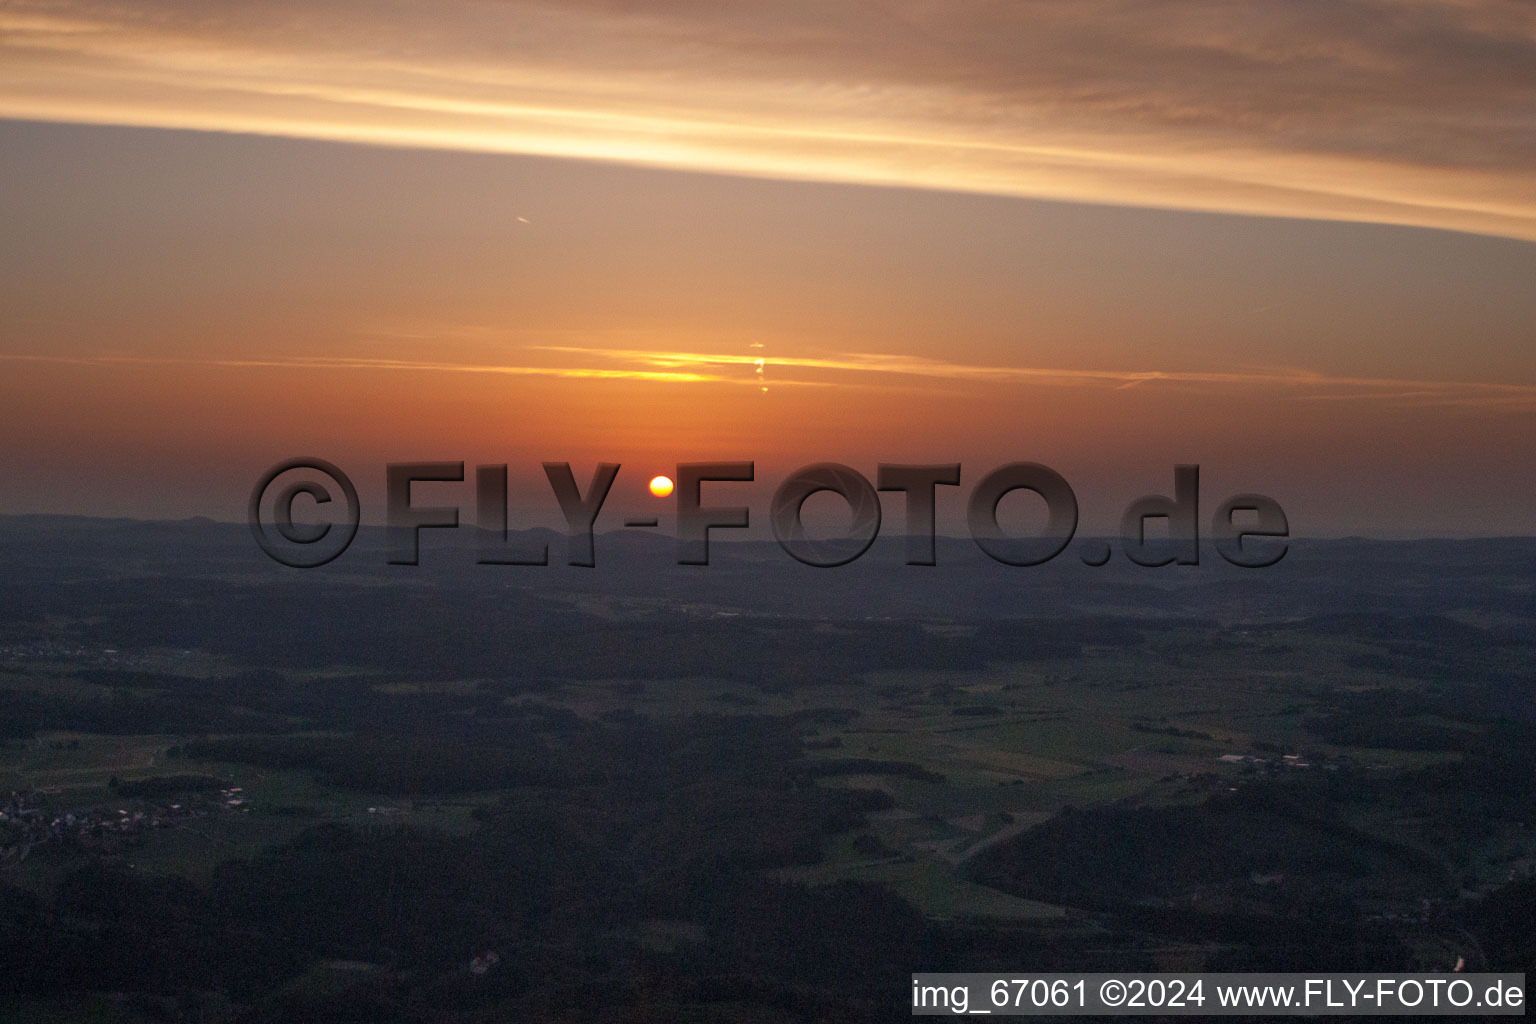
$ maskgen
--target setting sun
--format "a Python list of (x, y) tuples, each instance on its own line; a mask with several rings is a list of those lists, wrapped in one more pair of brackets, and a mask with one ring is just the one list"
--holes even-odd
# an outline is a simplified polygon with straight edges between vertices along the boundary
[(664, 475), (659, 475), (652, 478), (649, 483), (649, 489), (651, 494), (657, 497), (667, 497), (672, 493), (674, 488), (673, 481), (668, 477)]

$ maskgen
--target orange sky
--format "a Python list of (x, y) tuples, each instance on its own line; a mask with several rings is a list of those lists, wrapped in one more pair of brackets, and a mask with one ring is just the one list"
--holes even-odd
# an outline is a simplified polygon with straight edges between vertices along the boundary
[(550, 511), (539, 460), (623, 461), (614, 507), (653, 508), (639, 491), (650, 474), (696, 458), (757, 459), (763, 507), (774, 480), (807, 461), (962, 461), (969, 482), (1004, 460), (1046, 461), (1077, 487), (1087, 526), (1108, 525), (1131, 497), (1170, 486), (1175, 461), (1204, 464), (1209, 508), (1230, 490), (1258, 490), (1282, 500), (1300, 534), (1530, 534), (1536, 518), (1512, 500), (1536, 483), (1536, 149), (1536, 25), (1526, 5), (1417, 0), (1397, 5), (1173, 5), (1060, 3), (665, 5), (452, 3), (418, 15), (347, 6), (233, 8), (161, 3), (0, 3), (0, 116), (0, 203), (0, 481), (0, 510), (239, 518), (248, 486), (273, 461), (306, 452), (352, 470), (368, 504), (390, 459), (510, 462), (516, 503)]

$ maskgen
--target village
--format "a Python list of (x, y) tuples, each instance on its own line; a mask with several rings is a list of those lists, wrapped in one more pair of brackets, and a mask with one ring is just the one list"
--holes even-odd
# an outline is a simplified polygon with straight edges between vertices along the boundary
[(0, 863), (26, 860), (37, 847), (50, 843), (75, 844), (85, 848), (106, 846), (116, 840), (157, 829), (177, 827), (194, 818), (203, 818), (218, 813), (249, 812), (241, 786), (217, 789), (217, 794), (192, 792), (173, 803), (150, 801), (136, 798), (103, 805), (80, 807), (60, 813), (49, 813), (41, 798), (47, 795), (34, 790), (12, 791), (0, 809)]

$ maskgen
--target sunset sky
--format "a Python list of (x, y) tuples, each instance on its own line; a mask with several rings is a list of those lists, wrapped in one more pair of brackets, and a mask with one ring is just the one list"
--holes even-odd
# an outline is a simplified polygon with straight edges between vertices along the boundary
[(1536, 9), (1528, 0), (1267, 0), (1216, 5), (1175, 0), (762, 0), (756, 3), (464, 0), (431, 3), (0, 2), (0, 511), (240, 519), (250, 484), (280, 458), (314, 453), (346, 467), (375, 509), (387, 460), (506, 461), (525, 526), (553, 507), (539, 461), (623, 462), (614, 509), (655, 509), (643, 481), (690, 459), (756, 459), (758, 509), (785, 472), (808, 462), (961, 461), (968, 485), (1005, 460), (1045, 461), (1076, 487), (1087, 528), (1111, 524), (1132, 497), (1171, 487), (1174, 462), (1201, 462), (1206, 509), (1238, 490), (1279, 499), (1300, 535), (1462, 535), (1536, 533)]

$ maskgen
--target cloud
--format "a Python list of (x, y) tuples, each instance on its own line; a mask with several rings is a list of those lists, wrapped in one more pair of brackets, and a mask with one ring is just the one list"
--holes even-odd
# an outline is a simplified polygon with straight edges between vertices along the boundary
[(0, 352), (0, 361), (87, 366), (194, 366), (233, 370), (365, 371), (550, 377), (577, 380), (625, 380), (664, 383), (760, 387), (765, 380), (757, 371), (760, 360), (775, 386), (826, 388), (830, 387), (901, 388), (920, 382), (953, 382), (978, 386), (1037, 385), (1123, 389), (1149, 386), (1253, 389), (1310, 401), (1387, 401), (1401, 405), (1460, 405), (1517, 411), (1536, 411), (1536, 385), (1489, 382), (1336, 376), (1291, 369), (1230, 372), (1086, 369), (977, 365), (903, 354), (839, 353), (811, 356), (771, 356), (574, 346), (530, 345), (526, 354), (548, 353), (564, 357), (564, 365), (528, 363), (484, 363), (341, 356), (277, 356), (269, 358), (204, 358), (146, 357), (116, 354), (70, 356)]
[[(976, 365), (913, 355), (870, 353), (832, 353), (827, 355), (770, 357), (765, 360), (778, 382), (796, 382), (796, 378), (782, 376), (787, 369), (831, 374), (867, 384), (871, 378), (911, 378), (995, 384), (1035, 383), (1071, 386), (1096, 386), (1123, 389), (1152, 385), (1260, 388), (1311, 400), (1349, 399), (1354, 400), (1386, 399), (1410, 404), (1468, 404), (1525, 409), (1536, 408), (1536, 385), (1470, 381), (1447, 381), (1339, 376), (1292, 369), (1259, 370), (1235, 372), (1085, 369)], [(534, 350), (606, 360), (680, 373), (692, 369), (710, 374), (731, 366), (752, 368), (759, 357), (747, 355), (565, 346), (529, 346)]]
[(665, 371), (615, 368), (524, 365), (480, 364), (375, 358), (326, 357), (277, 357), (268, 359), (212, 358), (161, 358), (118, 355), (76, 356), (0, 353), (0, 360), (7, 361), (86, 366), (196, 366), (229, 369), (368, 370), (422, 373), (457, 373), (609, 380), (637, 380), (667, 383), (730, 382), (730, 378), (705, 373), (677, 370)]
[(212, 0), (0, 0), (0, 116), (270, 133), (381, 144), (532, 153), (785, 178), (897, 185), (1096, 202), (1419, 225), (1536, 240), (1536, 9), (1526, 0), (907, 0), (665, 0), (643, 3), (620, 0), (442, 0), (429, 4), (233, 4)]

